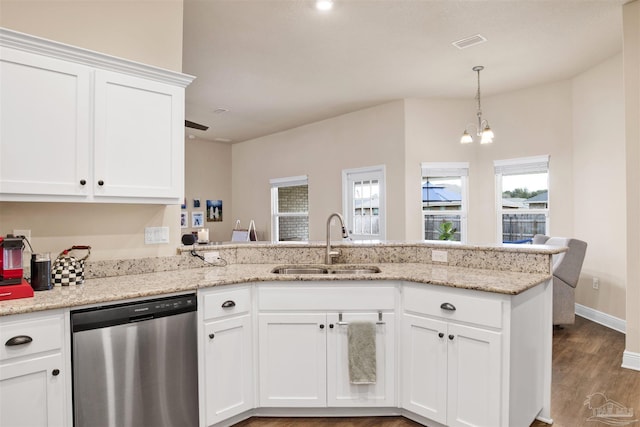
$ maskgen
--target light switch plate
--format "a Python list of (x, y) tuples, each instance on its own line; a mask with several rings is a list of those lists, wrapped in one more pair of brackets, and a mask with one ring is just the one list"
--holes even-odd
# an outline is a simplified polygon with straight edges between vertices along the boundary
[(213, 263), (213, 262), (217, 261), (220, 257), (219, 252), (217, 251), (212, 251), (210, 252), (205, 252), (204, 254), (204, 258), (205, 262)]
[(448, 259), (447, 252), (448, 251), (438, 250), (432, 250), (432, 261), (435, 262), (444, 262), (446, 263)]
[(145, 244), (169, 244), (169, 227), (145, 227)]

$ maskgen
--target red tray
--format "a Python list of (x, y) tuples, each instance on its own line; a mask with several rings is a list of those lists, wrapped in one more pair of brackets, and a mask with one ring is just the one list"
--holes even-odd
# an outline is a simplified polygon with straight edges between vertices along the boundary
[(33, 289), (28, 282), (23, 279), (21, 284), (13, 285), (0, 286), (0, 301), (5, 300), (34, 297), (34, 293)]

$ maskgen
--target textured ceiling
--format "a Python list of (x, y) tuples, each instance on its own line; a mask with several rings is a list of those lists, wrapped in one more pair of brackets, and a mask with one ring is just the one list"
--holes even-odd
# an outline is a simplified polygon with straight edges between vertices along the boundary
[[(483, 96), (569, 78), (622, 51), (622, 6), (627, 0), (337, 0), (332, 12), (315, 11), (312, 0), (185, 0), (183, 71), (198, 78), (186, 89), (186, 119), (210, 126), (207, 132), (188, 129), (187, 133), (203, 139), (228, 139), (239, 142), (396, 99), (429, 97), (466, 98), (473, 102), (476, 89), (476, 74), (470, 69), (475, 65), (486, 66), (481, 75)], [(461, 50), (451, 45), (453, 41), (480, 33), (488, 42)], [(220, 108), (229, 109), (224, 113), (215, 112)]]

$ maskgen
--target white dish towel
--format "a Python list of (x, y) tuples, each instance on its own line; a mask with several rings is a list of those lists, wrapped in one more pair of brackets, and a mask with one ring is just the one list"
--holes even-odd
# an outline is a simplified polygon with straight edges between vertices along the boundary
[(376, 384), (376, 326), (374, 322), (350, 322), (348, 326), (348, 353), (349, 375), (350, 383), (355, 384)]

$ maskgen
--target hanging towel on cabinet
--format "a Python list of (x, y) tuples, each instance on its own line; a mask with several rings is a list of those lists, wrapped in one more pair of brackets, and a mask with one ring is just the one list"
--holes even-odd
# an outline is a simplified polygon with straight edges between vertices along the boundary
[(348, 353), (349, 379), (352, 384), (376, 384), (376, 326), (374, 322), (350, 322), (348, 326)]

